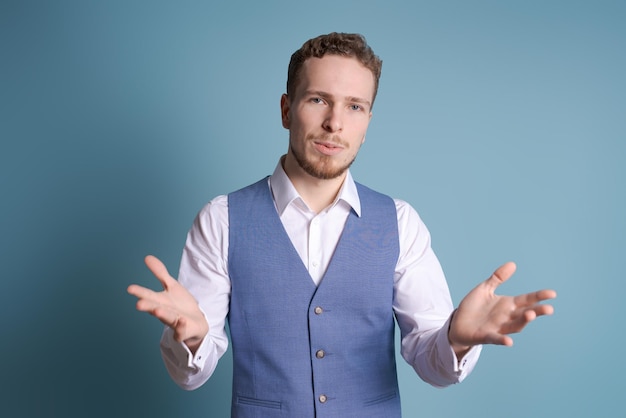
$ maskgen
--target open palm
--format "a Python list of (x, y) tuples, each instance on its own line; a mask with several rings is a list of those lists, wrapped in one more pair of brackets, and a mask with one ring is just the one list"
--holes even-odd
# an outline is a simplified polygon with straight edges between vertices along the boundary
[(498, 268), (491, 277), (478, 285), (463, 299), (454, 315), (450, 326), (449, 335), (450, 342), (454, 345), (467, 347), (482, 344), (493, 344), (511, 346), (513, 341), (509, 334), (520, 332), (529, 323), (539, 316), (553, 314), (553, 306), (539, 303), (556, 297), (556, 292), (552, 290), (542, 290), (516, 296), (503, 296), (495, 294), (496, 288), (510, 278), (516, 270), (515, 263), (509, 262)]
[(178, 281), (171, 277), (163, 263), (157, 258), (153, 256), (146, 256), (145, 261), (147, 266), (162, 285), (164, 291), (156, 292), (144, 287), (132, 284), (128, 288), (128, 292), (138, 298), (136, 306), (139, 311), (150, 313), (166, 325), (172, 328), (174, 332), (174, 340), (184, 342), (193, 352), (208, 333), (208, 324), (196, 300)]

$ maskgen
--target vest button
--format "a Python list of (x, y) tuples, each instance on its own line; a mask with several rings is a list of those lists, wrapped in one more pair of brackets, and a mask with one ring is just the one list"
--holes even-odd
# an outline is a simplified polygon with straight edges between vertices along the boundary
[(316, 352), (316, 357), (319, 359), (321, 359), (325, 357), (325, 353), (323, 349), (322, 351), (321, 349)]
[(314, 313), (317, 315), (321, 315), (319, 314), (323, 313), (323, 309), (319, 306), (318, 306), (314, 308)]
[(326, 403), (327, 399), (327, 396), (322, 394), (322, 395), (319, 396), (319, 399), (320, 403)]

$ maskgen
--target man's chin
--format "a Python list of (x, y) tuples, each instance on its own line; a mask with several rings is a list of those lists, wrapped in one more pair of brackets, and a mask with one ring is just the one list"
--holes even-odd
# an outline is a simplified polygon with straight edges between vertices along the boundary
[(331, 180), (343, 176), (349, 167), (350, 166), (340, 167), (334, 167), (327, 164), (321, 164), (317, 165), (306, 163), (300, 165), (303, 170), (308, 174), (313, 177), (322, 180)]
[(302, 170), (312, 177), (322, 180), (331, 180), (343, 176), (354, 160), (354, 158), (348, 165), (338, 166), (332, 156), (322, 156), (318, 155), (314, 156), (308, 156), (311, 158), (304, 157), (295, 152), (292, 147), (291, 152), (296, 162)]

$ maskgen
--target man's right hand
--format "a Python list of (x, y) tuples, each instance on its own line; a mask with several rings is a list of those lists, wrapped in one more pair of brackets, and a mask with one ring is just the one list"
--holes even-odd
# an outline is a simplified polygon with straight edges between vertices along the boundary
[(146, 312), (154, 316), (174, 331), (174, 339), (179, 342), (184, 342), (193, 354), (197, 350), (204, 338), (208, 334), (209, 326), (196, 300), (177, 280), (170, 276), (164, 264), (157, 258), (153, 256), (146, 256), (145, 261), (146, 265), (161, 283), (163, 291), (157, 292), (135, 284), (131, 285), (127, 288), (128, 293), (138, 298), (136, 306), (139, 311)]

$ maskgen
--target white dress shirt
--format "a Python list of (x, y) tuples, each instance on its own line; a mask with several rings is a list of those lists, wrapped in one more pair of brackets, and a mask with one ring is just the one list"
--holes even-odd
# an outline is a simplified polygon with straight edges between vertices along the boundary
[[(459, 362), (449, 343), (447, 332), (453, 307), (448, 287), (440, 265), (430, 245), (430, 234), (415, 210), (407, 202), (395, 200), (398, 221), (400, 253), (395, 272), (393, 309), (401, 332), (401, 354), (423, 380), (435, 386), (441, 387), (460, 382), (470, 373), (477, 361), (481, 350), (481, 346), (473, 347)], [(195, 296), (209, 323), (209, 333), (193, 356), (185, 344), (174, 341), (172, 330), (166, 326), (161, 341), (161, 350), (165, 364), (173, 380), (183, 388), (191, 390), (201, 386), (213, 373), (219, 359), (227, 349), (228, 341), (225, 329), (226, 317), (229, 311), (230, 285), (228, 270), (228, 247), (229, 243), (228, 204), (227, 196), (221, 195), (209, 202), (198, 214), (188, 235), (181, 261), (178, 281)], [(349, 171), (337, 198), (330, 206), (318, 213), (312, 212), (298, 194), (279, 162), (273, 174), (268, 180), (278, 214), (294, 246), (316, 285), (320, 283), (329, 264), (351, 209), (360, 217), (361, 208), (356, 186)]]

